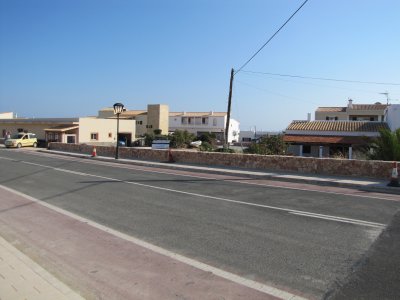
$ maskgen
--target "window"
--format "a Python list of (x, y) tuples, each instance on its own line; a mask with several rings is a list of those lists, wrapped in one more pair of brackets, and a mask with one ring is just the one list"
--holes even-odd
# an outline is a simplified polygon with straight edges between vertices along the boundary
[(112, 138), (112, 133), (110, 131), (108, 134), (109, 139), (110, 138)]
[(54, 138), (57, 142), (59, 140), (59, 136), (58, 133), (54, 133)]
[(188, 119), (188, 124), (192, 124), (192, 118), (190, 116)]
[(207, 117), (203, 117), (202, 119), (202, 123), (203, 125), (207, 125), (208, 123), (208, 118)]
[(213, 126), (217, 126), (217, 120), (215, 117), (213, 120)]
[(181, 122), (183, 124), (188, 124), (188, 118), (186, 117), (182, 117)]
[(303, 154), (311, 154), (311, 146), (309, 145), (303, 145)]
[(98, 140), (98, 133), (91, 133), (90, 135), (90, 139), (93, 140)]
[(142, 125), (143, 123), (143, 121), (136, 121), (137, 126), (138, 125)]

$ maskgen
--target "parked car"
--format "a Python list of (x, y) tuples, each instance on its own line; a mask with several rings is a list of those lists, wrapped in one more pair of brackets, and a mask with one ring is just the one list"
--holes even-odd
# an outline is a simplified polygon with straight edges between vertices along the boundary
[(19, 133), (14, 135), (9, 139), (5, 140), (5, 145), (7, 148), (14, 147), (18, 148), (30, 146), (35, 147), (37, 147), (38, 143), (36, 136), (34, 133)]

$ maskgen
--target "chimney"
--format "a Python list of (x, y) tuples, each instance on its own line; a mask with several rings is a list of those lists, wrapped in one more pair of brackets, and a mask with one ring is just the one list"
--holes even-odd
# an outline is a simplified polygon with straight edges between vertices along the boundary
[(210, 111), (210, 115), (213, 115), (214, 112), (212, 111)]
[(310, 122), (311, 120), (311, 113), (308, 113), (307, 116), (307, 121)]
[(348, 101), (348, 108), (351, 109), (353, 108), (353, 100), (349, 98)]

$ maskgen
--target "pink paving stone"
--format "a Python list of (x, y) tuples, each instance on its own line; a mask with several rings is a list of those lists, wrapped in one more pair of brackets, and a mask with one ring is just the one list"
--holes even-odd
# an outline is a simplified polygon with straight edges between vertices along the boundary
[(0, 225), (0, 234), (19, 249), (72, 288), (79, 291), (84, 297), (99, 299), (277, 299), (277, 298), (230, 281), (154, 252), (48, 208), (1, 188), (0, 209), (1, 214)]

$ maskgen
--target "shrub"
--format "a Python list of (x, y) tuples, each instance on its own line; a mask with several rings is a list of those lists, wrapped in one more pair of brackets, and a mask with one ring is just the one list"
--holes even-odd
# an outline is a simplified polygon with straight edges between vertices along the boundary
[(191, 142), (193, 142), (195, 139), (195, 135), (190, 133), (187, 131), (176, 130), (176, 131), (169, 136), (170, 142), (171, 140), (170, 146), (174, 148), (185, 148), (189, 146)]
[(245, 152), (248, 153), (254, 154), (269, 155), (285, 155), (287, 150), (288, 146), (283, 140), (283, 136), (284, 135), (281, 134), (277, 135), (267, 136), (261, 137), (261, 139), (257, 142), (253, 142)]
[(367, 153), (367, 158), (375, 160), (396, 161), (400, 161), (400, 128), (393, 132), (388, 129), (380, 130), (380, 135), (376, 141), (372, 144)]

